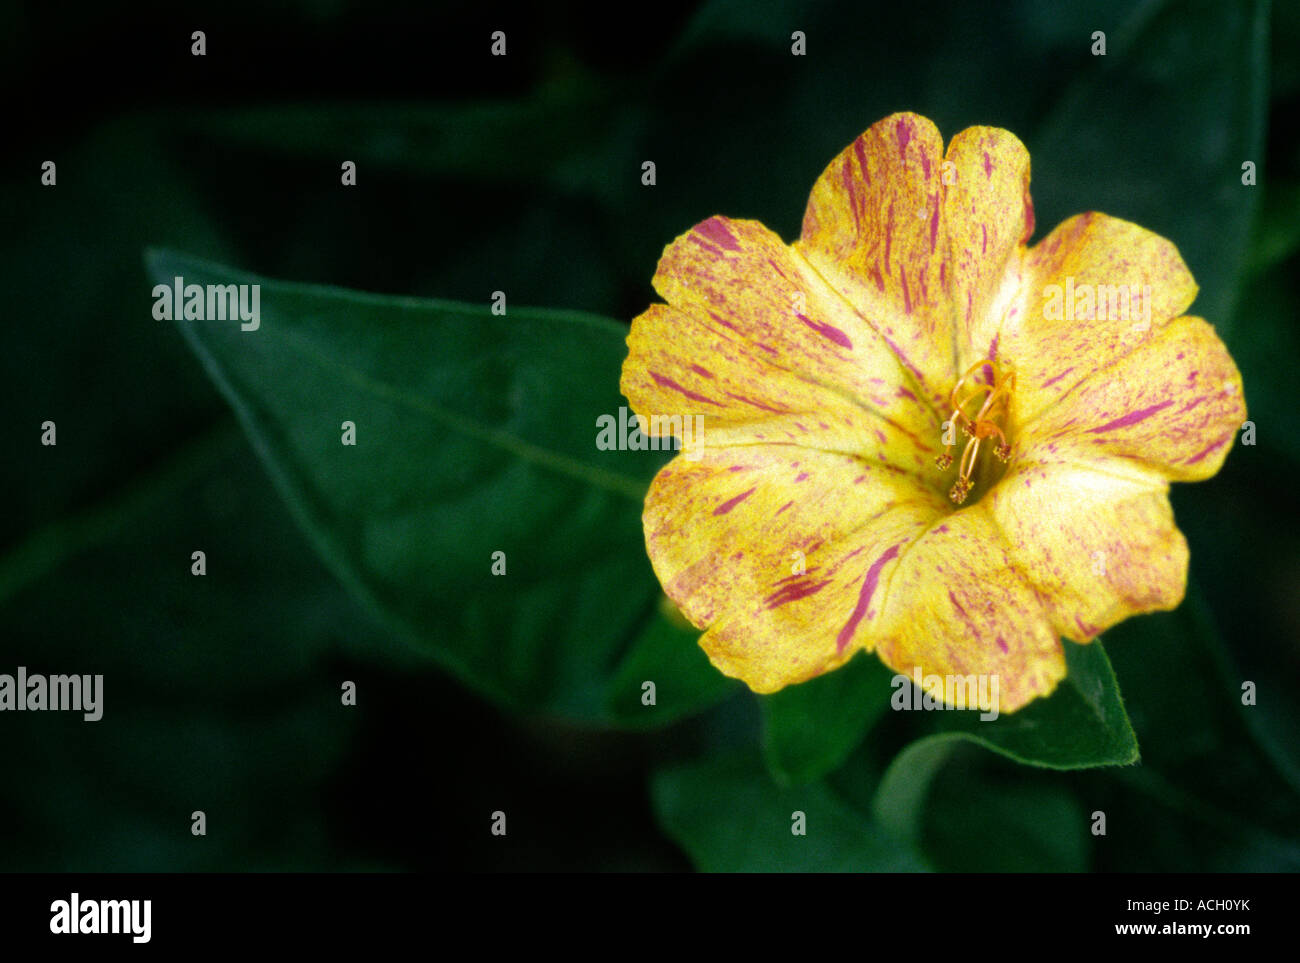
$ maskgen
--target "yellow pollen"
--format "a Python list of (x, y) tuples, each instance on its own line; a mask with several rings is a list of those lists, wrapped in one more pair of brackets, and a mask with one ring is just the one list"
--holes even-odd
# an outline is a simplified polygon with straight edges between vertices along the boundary
[[(958, 425), (969, 439), (961, 455), (957, 479), (948, 495), (955, 504), (962, 504), (973, 487), (972, 477), (982, 440), (995, 438), (994, 455), (1005, 464), (1011, 457), (1011, 448), (1002, 430), (994, 419), (1001, 403), (1003, 416), (1015, 383), (1014, 371), (1000, 377), (992, 361), (984, 360), (975, 363), (960, 377), (950, 393), (949, 400), (953, 413), (949, 423)], [(935, 462), (939, 470), (945, 470), (953, 463), (952, 444), (947, 443), (943, 454), (936, 457)], [(976, 384), (971, 380), (973, 375), (986, 366), (993, 374), (993, 385)], [(983, 401), (973, 420), (963, 410), (972, 401), (982, 397)]]

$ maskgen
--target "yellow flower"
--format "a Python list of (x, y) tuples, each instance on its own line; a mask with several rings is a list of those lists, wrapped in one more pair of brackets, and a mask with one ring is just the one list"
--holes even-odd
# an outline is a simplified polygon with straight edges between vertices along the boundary
[(643, 518), (649, 557), (666, 593), (704, 634), (699, 641), (716, 667), (764, 694), (835, 669), (863, 648), (908, 676), (996, 676), (1000, 710), (1008, 713), (1051, 691), (1066, 672), (1061, 636), (1084, 643), (1131, 614), (1177, 607), (1185, 592), (1188, 551), (1168, 503), (1168, 482), (1202, 480), (1217, 472), (1245, 415), (1240, 375), (1210, 323), (1184, 314), (1198, 288), (1173, 244), (1138, 226), (1097, 212), (1073, 216), (1033, 247), (1028, 152), (1013, 134), (997, 128), (969, 127), (944, 148), (933, 122), (906, 112), (880, 120), (833, 160), (812, 189), (799, 239), (790, 246), (757, 221), (711, 217), (666, 247), (652, 283), (663, 300), (633, 320), (621, 389), (652, 435), (699, 425), (648, 489)]

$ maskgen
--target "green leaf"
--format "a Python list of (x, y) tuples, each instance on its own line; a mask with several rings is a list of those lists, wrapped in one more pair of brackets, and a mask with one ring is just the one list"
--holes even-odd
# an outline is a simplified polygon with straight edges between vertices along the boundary
[(1089, 868), (1091, 841), (1089, 813), (1059, 775), (1020, 768), (1009, 772), (998, 772), (1008, 765), (985, 766), (968, 757), (978, 751), (966, 749), (936, 779), (922, 825), (923, 849), (937, 870), (947, 872), (1084, 872)]
[[(656, 773), (651, 786), (653, 804), (663, 829), (686, 851), (696, 868), (710, 872), (905, 872), (925, 870), (925, 863), (913, 849), (852, 808), (821, 783), (783, 788), (773, 784), (756, 752), (735, 756), (711, 759)], [(804, 813), (806, 835), (793, 834), (795, 813)]]
[(892, 760), (881, 781), (871, 807), (879, 823), (901, 837), (913, 840), (920, 838), (922, 817), (932, 782), (958, 746), (969, 741), (1025, 765), (1062, 770), (1131, 764), (1138, 760), (1137, 741), (1126, 714), (1113, 671), (1099, 641), (1084, 646), (1064, 641), (1068, 675), (1048, 698), (1036, 700), (1014, 714), (986, 720), (975, 710), (935, 710), (937, 732), (909, 744)]
[(811, 782), (834, 770), (847, 758), (864, 734), (888, 710), (891, 691), (890, 683), (893, 673), (873, 655), (863, 652), (837, 670), (796, 686), (791, 686), (761, 699), (764, 721), (764, 755), (772, 775), (783, 784)]
[(950, 734), (939, 734), (926, 737), (910, 743), (893, 760), (881, 780), (872, 807), (875, 818), (884, 827), (899, 837), (916, 842), (920, 837), (922, 816), (932, 781), (957, 748), (960, 738)]
[(949, 737), (969, 740), (1023, 764), (1062, 770), (1129, 765), (1139, 760), (1138, 742), (1127, 715), (1114, 672), (1099, 640), (1082, 646), (1063, 639), (1068, 674), (1049, 697), (1034, 701), (1017, 712), (984, 722), (977, 711), (945, 711), (933, 713), (938, 730)]
[(1066, 787), (1045, 782), (1045, 774), (1022, 770), (999, 774), (997, 766), (984, 766), (973, 750), (948, 733), (918, 739), (897, 755), (882, 779), (871, 809), (880, 825), (898, 837), (920, 846), (937, 869), (961, 872), (1079, 872), (1087, 868), (1087, 818), (1082, 806)]
[[(501, 705), (598, 721), (608, 678), (630, 639), (641, 633), (658, 590), (643, 551), (639, 500), (663, 453), (596, 449), (597, 417), (619, 412), (618, 378), (626, 330), (611, 321), (575, 313), (517, 309), (498, 317), (484, 307), (377, 295), (269, 280), (165, 251), (152, 251), (147, 264), (157, 283), (260, 284), (260, 328), (244, 332), (237, 321), (179, 321), (178, 326), (232, 407), (297, 519), (335, 574), (390, 625), (466, 683)], [(341, 444), (344, 421), (355, 423), (356, 446)], [(505, 553), (506, 575), (492, 574), (495, 552)]]
[[(711, 664), (698, 643), (699, 630), (684, 623), (681, 615), (664, 611), (672, 605), (664, 598), (659, 605), (660, 610), (624, 657), (607, 688), (606, 709), (612, 721), (629, 728), (646, 728), (666, 725), (715, 704), (741, 687), (741, 683), (722, 674)], [(655, 701), (653, 705), (643, 704), (646, 681), (655, 684)]]
[(1041, 233), (1081, 210), (1097, 210), (1135, 222), (1175, 242), (1201, 288), (1192, 310), (1227, 332), (1232, 319), (1260, 188), (1242, 185), (1243, 162), (1254, 161), (1259, 177), (1263, 162), (1267, 116), (1268, 0), (1233, 3), (1182, 2), (1143, 3), (1125, 22), (1095, 27), (1108, 32), (1106, 56), (1095, 56), (1031, 142), (1035, 200)]

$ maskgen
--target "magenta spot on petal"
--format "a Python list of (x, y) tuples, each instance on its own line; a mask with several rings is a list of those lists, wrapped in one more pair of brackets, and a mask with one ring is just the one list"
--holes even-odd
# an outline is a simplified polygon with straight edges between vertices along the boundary
[(982, 241), (982, 254), (987, 253), (987, 229), (985, 224), (981, 223)]
[(794, 583), (785, 586), (765, 599), (767, 609), (771, 610), (785, 604), (817, 593), (832, 581), (828, 579), (815, 583), (810, 580), (802, 583)]
[(741, 249), (738, 242), (721, 218), (716, 216), (701, 223), (695, 230), (714, 243), (728, 250), (737, 251)]
[(997, 636), (997, 644), (999, 648), (1004, 654), (1009, 652), (1009, 647), (1005, 640), (1002, 636)]
[(787, 509), (793, 505), (793, 501), (788, 501), (774, 514), (779, 515)]
[(988, 360), (993, 361), (997, 361), (998, 347), (1000, 336), (1000, 331), (994, 337), (991, 343), (988, 355)]
[(853, 145), (863, 179), (866, 184), (870, 186), (871, 180), (869, 174), (865, 148), (862, 138), (858, 138)]
[(730, 392), (726, 392), (728, 396), (746, 403), (758, 408), (775, 413), (786, 413), (785, 409), (778, 409), (754, 400), (745, 396)]
[(774, 271), (783, 278), (789, 280), (785, 274), (774, 260), (768, 257), (767, 261)]
[(949, 527), (945, 524), (935, 529), (936, 534), (941, 534), (945, 533), (949, 531)]
[(1137, 410), (1096, 428), (1089, 429), (1089, 433), (1100, 433), (1119, 428), (1129, 427), (1142, 421), (1161, 410), (1173, 404), (1173, 400), (1166, 401)]
[(920, 156), (924, 178), (928, 179), (930, 175), (930, 162), (927, 154), (923, 152)]
[(713, 312), (709, 312), (711, 318), (716, 322), (731, 330), (739, 332), (739, 330), (733, 324), (719, 316), (719, 315)]
[(957, 599), (950, 589), (947, 594), (973, 638), (979, 639), (979, 632), (977, 627), (967, 612)]
[(901, 387), (896, 390), (899, 397), (903, 397), (916, 402), (916, 396), (905, 387)]
[(707, 369), (697, 364), (691, 364), (691, 369), (702, 376), (713, 379), (714, 375)]
[(894, 201), (891, 199), (887, 214), (885, 240), (884, 263), (884, 272), (889, 273), (889, 267), (894, 221)]
[(854, 479), (854, 484), (860, 484), (866, 480), (866, 475), (861, 475)]
[(878, 429), (874, 429), (874, 433), (881, 444), (885, 444), (887, 440), (886, 436), (882, 430), (877, 428)]
[(839, 329), (829, 324), (814, 322), (801, 313), (795, 316), (806, 325), (833, 342), (847, 348), (852, 348), (852, 343), (846, 334)]
[(721, 404), (711, 399), (685, 388), (673, 380), (656, 372), (651, 371), (650, 374), (658, 385), (678, 391), (690, 399), (720, 407), (724, 407)]
[(1075, 369), (1071, 366), (1050, 379), (1043, 383), (1042, 387), (1048, 387), (1058, 382), (1072, 371)]
[(899, 147), (900, 159), (905, 161), (906, 157), (906, 148), (912, 137), (913, 131), (910, 123), (904, 118), (900, 118), (896, 123), (896, 132)]
[(727, 514), (735, 507), (749, 497), (756, 489), (752, 488), (732, 498), (715, 508), (712, 514), (716, 516)]
[(1228, 435), (1211, 445), (1192, 457), (1186, 460), (1185, 464), (1193, 464), (1200, 461), (1210, 454), (1223, 446), (1233, 435)]
[(986, 173), (986, 177), (991, 177), (993, 167), (989, 153), (986, 150), (983, 154), (983, 165)]
[(871, 565), (864, 579), (856, 606), (848, 620), (837, 635), (837, 651), (842, 653), (850, 641), (858, 625), (866, 613), (878, 582), (881, 569), (890, 561), (896, 558), (902, 543), (898, 543), (883, 554)]
[(751, 466), (739, 465), (734, 465), (729, 467), (729, 472), (737, 472), (745, 470)]
[(795, 482), (801, 482), (805, 480), (810, 477), (808, 472), (802, 472), (796, 477)]

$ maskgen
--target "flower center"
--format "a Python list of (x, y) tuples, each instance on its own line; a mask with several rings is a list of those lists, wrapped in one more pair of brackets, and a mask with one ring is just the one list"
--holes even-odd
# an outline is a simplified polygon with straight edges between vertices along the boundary
[[(1004, 463), (1010, 459), (1011, 448), (997, 420), (1005, 418), (1015, 381), (1014, 371), (1001, 375), (992, 361), (985, 360), (974, 363), (958, 380), (948, 398), (954, 413), (943, 428), (944, 453), (936, 457), (936, 464), (940, 470), (947, 470), (953, 463), (952, 449), (955, 442), (955, 432), (958, 427), (968, 439), (960, 459), (958, 476), (948, 495), (958, 506), (965, 501), (973, 486), (972, 479), (982, 443), (987, 440), (994, 441), (993, 451), (998, 460)], [(991, 372), (990, 384), (977, 383), (974, 376), (985, 367)]]

